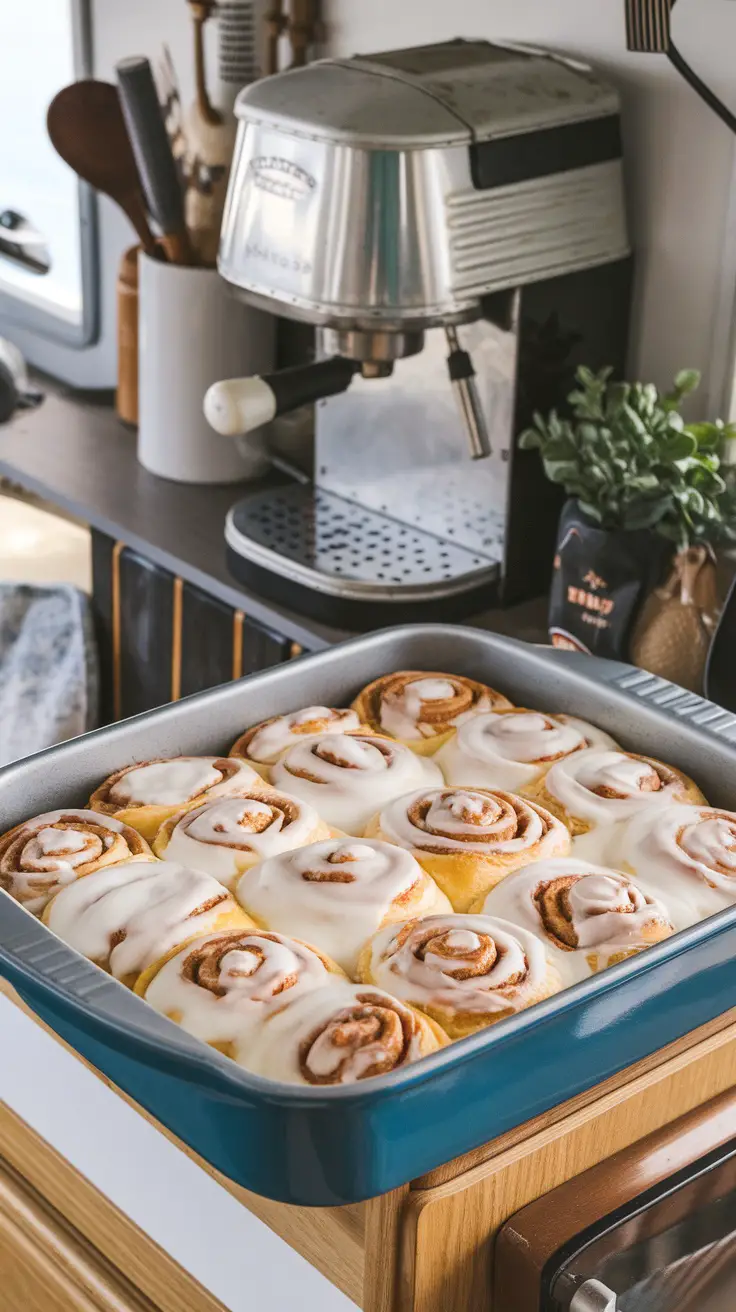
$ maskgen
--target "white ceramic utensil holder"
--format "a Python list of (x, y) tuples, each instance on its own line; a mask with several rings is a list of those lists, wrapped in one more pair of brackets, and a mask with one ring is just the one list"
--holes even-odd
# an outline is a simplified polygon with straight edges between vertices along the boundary
[(141, 253), (139, 257), (139, 407), (138, 460), (152, 473), (175, 481), (210, 484), (233, 482), (262, 474), (269, 465), (259, 433), (238, 440), (216, 434), (204, 418), (202, 406), (206, 389), (219, 379), (266, 372), (273, 364), (274, 320), (237, 300), (214, 269), (185, 267), (156, 260)]

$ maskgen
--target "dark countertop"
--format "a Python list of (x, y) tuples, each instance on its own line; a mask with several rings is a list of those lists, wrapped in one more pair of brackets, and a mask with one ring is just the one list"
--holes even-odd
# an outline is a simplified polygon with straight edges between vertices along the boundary
[[(53, 385), (39, 409), (19, 411), (9, 424), (0, 429), (0, 475), (147, 556), (158, 564), (307, 649), (317, 650), (351, 635), (294, 613), (262, 596), (248, 593), (234, 580), (227, 569), (223, 530), (225, 515), (231, 505), (257, 485), (251, 483), (205, 486), (175, 483), (152, 475), (136, 462), (136, 434), (120, 422), (111, 406), (86, 394), (67, 393)], [(543, 599), (504, 611), (488, 612), (468, 622), (535, 640), (542, 640), (546, 606)]]

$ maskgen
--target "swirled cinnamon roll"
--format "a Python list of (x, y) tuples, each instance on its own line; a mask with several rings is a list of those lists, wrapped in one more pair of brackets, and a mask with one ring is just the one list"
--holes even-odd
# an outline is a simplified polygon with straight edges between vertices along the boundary
[(419, 754), (431, 755), (454, 733), (458, 726), (474, 715), (493, 710), (511, 709), (512, 704), (504, 695), (481, 683), (463, 676), (415, 671), (404, 671), (383, 676), (366, 686), (354, 701), (353, 706), (361, 720), (376, 732), (386, 734), (406, 744)]
[(191, 937), (232, 927), (252, 928), (252, 923), (225, 887), (204, 873), (192, 871), (172, 862), (134, 861), (100, 870), (64, 887), (47, 905), (43, 914), (44, 923), (64, 941), (132, 989), (143, 970)]
[(89, 803), (91, 810), (112, 816), (136, 829), (147, 841), (152, 842), (160, 826), (171, 816), (181, 811), (197, 807), (216, 798), (234, 796), (269, 787), (253, 769), (243, 761), (232, 758), (198, 757), (176, 757), (157, 759), (124, 767), (107, 778), (93, 793)]
[(703, 803), (705, 800), (694, 782), (676, 768), (651, 758), (621, 751), (593, 749), (571, 755), (557, 763), (534, 785), (527, 789), (527, 794), (565, 822), (575, 837), (597, 827), (630, 820), (643, 811), (653, 807), (657, 809), (675, 802)]
[(325, 955), (297, 940), (261, 929), (232, 929), (194, 939), (146, 969), (135, 984), (135, 991), (157, 1010), (194, 1035), (234, 1059), (242, 1060), (253, 1025), (297, 1000), (307, 992), (345, 976), (338, 966)]
[(502, 917), (538, 935), (546, 945), (548, 954), (567, 984), (585, 978), (670, 936), (675, 931), (668, 907), (636, 882), (620, 872), (570, 857), (563, 857), (535, 863), (510, 875), (488, 894), (481, 905), (484, 914)]
[(644, 813), (622, 828), (617, 846), (617, 854), (622, 868), (635, 874), (639, 882), (661, 895), (670, 907), (677, 927), (682, 928), (736, 903), (736, 812), (692, 805), (672, 805)]
[(361, 945), (382, 925), (414, 915), (451, 910), (449, 901), (408, 852), (382, 842), (350, 839), (331, 839), (266, 860), (242, 875), (235, 892), (240, 903), (256, 921), (270, 928), (314, 944), (352, 975)]
[(563, 986), (558, 973), (547, 960), (542, 942), (528, 930), (493, 916), (462, 914), (413, 920), (381, 929), (363, 949), (358, 964), (358, 976), (367, 983), (373, 983), (428, 1015), (453, 1039), (461, 1038), (549, 997)]
[(446, 894), (457, 912), (465, 912), (511, 871), (534, 861), (568, 852), (570, 845), (570, 834), (562, 823), (540, 806), (517, 795), (497, 790), (446, 787), (422, 790), (390, 802), (368, 825), (365, 835), (382, 839), (410, 851)]
[(215, 800), (197, 808), (173, 816), (163, 824), (154, 842), (154, 852), (159, 857), (177, 861), (193, 869), (203, 870), (231, 889), (246, 869), (271, 856), (331, 837), (331, 832), (312, 807), (296, 798), (271, 790)]
[(242, 734), (233, 745), (229, 755), (243, 759), (265, 779), (269, 779), (270, 769), (285, 752), (296, 743), (333, 734), (369, 733), (354, 709), (339, 709), (320, 706), (310, 706), (291, 713), (270, 718), (255, 725)]
[(385, 737), (360, 735), (327, 735), (294, 745), (272, 766), (271, 779), (276, 787), (309, 803), (328, 824), (349, 834), (361, 834), (370, 817), (389, 800), (418, 787), (443, 782), (442, 772), (434, 762), (417, 756), (407, 748)]
[(444, 1046), (446, 1038), (441, 1029), (425, 1016), (375, 988), (338, 982), (328, 987), (316, 989), (265, 1020), (250, 1034), (243, 1064), (256, 1073), (277, 1080), (319, 1087), (349, 1084), (397, 1071)]
[(0, 886), (30, 911), (39, 916), (49, 900), (65, 885), (105, 867), (151, 856), (149, 846), (138, 832), (115, 819), (88, 810), (68, 808), (38, 816), (15, 827), (0, 837)]
[(556, 762), (590, 747), (615, 749), (617, 745), (607, 734), (585, 721), (566, 715), (550, 715), (523, 709), (515, 709), (507, 712), (492, 712), (475, 716), (459, 725), (457, 732), (440, 750), (435, 757), (449, 783), (454, 784), (522, 792)]

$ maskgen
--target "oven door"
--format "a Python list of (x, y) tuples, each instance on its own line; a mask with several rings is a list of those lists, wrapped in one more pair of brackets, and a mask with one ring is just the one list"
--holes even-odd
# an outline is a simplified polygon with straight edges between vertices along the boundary
[(494, 1270), (496, 1312), (736, 1312), (736, 1093), (731, 1091), (538, 1199), (511, 1218), (497, 1236)]

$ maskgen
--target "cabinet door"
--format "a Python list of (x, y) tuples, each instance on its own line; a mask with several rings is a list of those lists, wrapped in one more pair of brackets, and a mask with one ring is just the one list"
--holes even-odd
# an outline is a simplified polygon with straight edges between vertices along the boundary
[(93, 535), (93, 594), (100, 663), (100, 701), (103, 723), (141, 712), (279, 663), (300, 652), (288, 639), (161, 568), (139, 553), (95, 531)]
[(4, 1312), (155, 1312), (153, 1305), (36, 1194), (14, 1170), (0, 1159), (0, 1306)]

